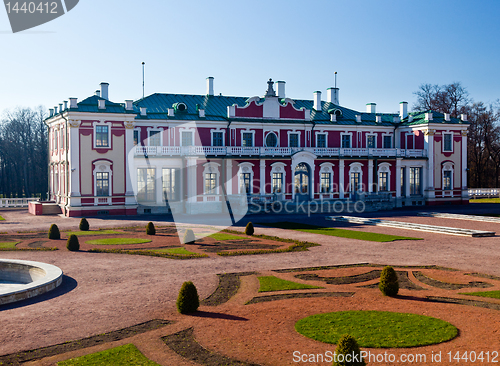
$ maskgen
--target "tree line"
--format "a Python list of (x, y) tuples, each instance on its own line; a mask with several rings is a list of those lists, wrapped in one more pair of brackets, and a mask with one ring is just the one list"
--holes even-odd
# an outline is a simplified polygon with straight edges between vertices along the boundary
[(45, 197), (48, 190), (48, 160), (47, 127), (43, 121), (47, 116), (43, 107), (36, 108), (18, 108), (13, 111), (6, 111), (0, 120), (0, 197)]
[(454, 82), (448, 85), (442, 85), (422, 84), (415, 93), (417, 100), (413, 107), (414, 111), (432, 110), (443, 113), (449, 113), (453, 117), (460, 117), (460, 114), (466, 114), (470, 124), (468, 134), (468, 188), (500, 188), (500, 128), (499, 124), (500, 118), (500, 103), (487, 104), (483, 102), (474, 102), (465, 87), (459, 82)]

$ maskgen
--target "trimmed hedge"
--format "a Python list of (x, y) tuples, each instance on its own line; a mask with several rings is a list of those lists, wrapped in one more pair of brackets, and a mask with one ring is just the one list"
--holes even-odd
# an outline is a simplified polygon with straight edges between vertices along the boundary
[(245, 234), (251, 236), (254, 234), (254, 227), (252, 223), (253, 222), (249, 222), (246, 226), (245, 230)]
[(86, 218), (82, 218), (79, 225), (79, 230), (82, 231), (88, 231), (90, 227), (88, 222)]
[(362, 357), (360, 349), (358, 344), (356, 340), (353, 336), (347, 334), (342, 336), (338, 342), (336, 350), (336, 359), (333, 363), (332, 366), (365, 366), (366, 363)]
[(185, 233), (183, 238), (183, 242), (186, 244), (194, 244), (196, 239), (195, 236), (195, 235), (192, 229), (187, 229)]
[(382, 293), (386, 296), (392, 297), (397, 295), (399, 290), (399, 283), (397, 275), (394, 269), (390, 266), (386, 266), (382, 271), (380, 277), (379, 288)]
[(67, 242), (67, 249), (70, 251), (79, 251), (80, 245), (79, 246), (79, 241), (77, 236), (73, 234), (71, 234), (68, 239)]
[(56, 224), (52, 224), (50, 227), (48, 234), (48, 238), (52, 240), (59, 240), (60, 238), (60, 232), (57, 225)]
[(191, 313), (196, 312), (199, 306), (199, 299), (196, 287), (191, 281), (183, 283), (179, 292), (178, 298), (176, 303), (179, 313), (183, 314), (187, 314)]
[(146, 227), (146, 234), (149, 235), (154, 235), (156, 234), (156, 230), (154, 224), (151, 222), (149, 222)]

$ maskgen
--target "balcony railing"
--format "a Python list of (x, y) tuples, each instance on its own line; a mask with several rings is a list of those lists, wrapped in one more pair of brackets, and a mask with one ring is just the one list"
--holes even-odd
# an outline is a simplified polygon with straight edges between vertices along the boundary
[(180, 147), (176, 146), (135, 146), (135, 156), (253, 156), (288, 157), (303, 151), (310, 152), (319, 157), (378, 157), (423, 158), (427, 156), (427, 151), (419, 149), (404, 149), (390, 148), (386, 149), (372, 148), (319, 148), (305, 147), (301, 148), (279, 147), (217, 147), (195, 146)]

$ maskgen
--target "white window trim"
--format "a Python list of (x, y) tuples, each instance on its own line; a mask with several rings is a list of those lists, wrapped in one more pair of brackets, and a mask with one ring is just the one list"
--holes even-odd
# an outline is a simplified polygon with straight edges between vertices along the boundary
[[(157, 202), (158, 186), (158, 180), (162, 185), (161, 178), (159, 181), (158, 176), (158, 172), (160, 168), (156, 166), (139, 165), (135, 167), (134, 181), (134, 185), (137, 191), (135, 194), (137, 200), (138, 190), (138, 173), (139, 169), (152, 169), (155, 171), (154, 188), (155, 191), (154, 194), (155, 197), (153, 201), (142, 201), (140, 202), (145, 202), (152, 203)], [(161, 184), (160, 189), (160, 193), (163, 194), (163, 189)]]
[(186, 128), (182, 127), (180, 128), (179, 129), (179, 145), (180, 147), (184, 146), (182, 144), (183, 139), (182, 138), (182, 134), (185, 132), (191, 133), (191, 140), (194, 147), (195, 143), (195, 137), (194, 132), (195, 134), (194, 128)]
[[(203, 163), (204, 168), (203, 175), (203, 191), (204, 195), (210, 196), (213, 195), (219, 195), (220, 193), (220, 173), (219, 168), (221, 165), (217, 163), (213, 162), (208, 162), (204, 164)], [(206, 190), (206, 184), (205, 180), (208, 173), (215, 173), (216, 175), (216, 192), (214, 193), (207, 193)]]
[(247, 162), (242, 163), (238, 164), (239, 168), (238, 173), (238, 190), (239, 194), (246, 194), (245, 190), (244, 189), (244, 182), (242, 178), (242, 174), (245, 173), (250, 173), (250, 185), (249, 189), (250, 193), (248, 194), (253, 194), (253, 186), (254, 174), (253, 170), (254, 164)]
[(272, 189), (272, 181), (273, 173), (282, 173), (283, 175), (282, 186), (281, 188), (282, 192), (278, 194), (282, 195), (286, 194), (286, 171), (285, 166), (286, 168), (287, 164), (281, 162), (277, 162), (272, 164), (271, 165), (270, 179), (271, 185), (271, 191)]
[(226, 130), (222, 128), (218, 128), (216, 129), (212, 129), (210, 130), (211, 136), (211, 145), (209, 146), (215, 146), (213, 145), (214, 139), (214, 133), (217, 132), (222, 132), (222, 146), (226, 146), (226, 138), (225, 136)]
[(134, 133), (136, 130), (138, 133), (138, 144), (135, 146), (142, 146), (141, 133), (141, 128), (137, 127), (133, 129)]
[(352, 148), (353, 144), (353, 133), (351, 132), (341, 132), (340, 135), (340, 148), (343, 148), (342, 145), (343, 136), (347, 136), (346, 135), (350, 136), (350, 146), (347, 148)]
[(243, 147), (243, 140), (244, 142), (243, 135), (245, 133), (251, 133), (252, 135), (252, 146), (250, 147), (255, 147), (255, 130), (246, 129), (242, 129), (241, 131), (240, 129), (240, 139), (241, 137), (240, 143), (240, 147)]
[(147, 146), (151, 146), (150, 143), (150, 132), (159, 132), (160, 138), (160, 145), (158, 146), (164, 146), (163, 143), (163, 128), (157, 127), (148, 127), (147, 130)]
[[(453, 132), (443, 132), (442, 135), (442, 152), (445, 153), (453, 153), (454, 151), (454, 143), (453, 138), (454, 140), (454, 136)], [(451, 135), (451, 150), (445, 150), (445, 135)]]
[(293, 130), (291, 131), (287, 131), (288, 141), (288, 147), (291, 147), (291, 135), (293, 134), (297, 134), (298, 136), (298, 146), (296, 147), (300, 148), (301, 146), (301, 131)]
[[(108, 205), (112, 205), (111, 199), (113, 192), (113, 173), (111, 168), (113, 163), (106, 160), (99, 160), (94, 162), (93, 177), (93, 184), (94, 190), (93, 190), (95, 198), (95, 205), (103, 204), (102, 200), (105, 198)], [(109, 188), (108, 196), (103, 196), (97, 197), (97, 172), (105, 172), (109, 173), (109, 180), (108, 184)]]
[(363, 172), (362, 168), (364, 164), (356, 162), (350, 164), (349, 175), (348, 174), (349, 180), (349, 191), (347, 192), (353, 193), (353, 191), (351, 185), (351, 174), (354, 173), (360, 173), (360, 188), (361, 186), (360, 192), (365, 192), (365, 190), (363, 186)]
[(372, 132), (365, 134), (365, 145), (367, 149), (368, 147), (368, 137), (370, 136), (374, 136), (374, 141), (375, 143), (373, 148), (377, 148), (377, 134)]
[[(95, 121), (93, 124), (93, 132), (94, 139), (93, 143), (94, 149), (111, 149), (111, 127), (112, 127), (111, 123), (107, 123), (103, 121)], [(97, 139), (97, 134), (96, 127), (99, 126), (107, 126), (108, 128), (108, 146), (98, 146), (96, 145)]]
[(274, 134), (276, 136), (277, 142), (276, 148), (280, 147), (280, 138), (279, 133), (278, 131), (274, 131), (268, 130), (270, 131), (264, 131), (264, 143), (265, 147), (269, 147), (274, 148), (270, 146), (267, 146), (267, 138), (270, 134)]
[[(415, 149), (415, 134), (411, 131), (405, 133), (405, 149), (409, 150)], [(408, 147), (408, 136), (412, 135), (412, 148), (410, 149)]]
[(320, 131), (322, 132), (316, 132), (315, 137), (316, 137), (315, 145), (318, 149), (318, 136), (321, 135), (325, 135), (325, 148), (328, 148), (328, 132)]
[[(450, 162), (447, 162), (443, 164), (442, 169), (441, 178), (442, 176), (441, 189), (443, 193), (443, 197), (448, 196), (453, 197), (454, 185), (454, 163)], [(444, 180), (444, 172), (447, 171), (451, 171), (451, 187), (449, 190), (445, 190), (444, 185), (445, 187)]]
[[(383, 133), (382, 136), (382, 147), (380, 148), (386, 148), (384, 142), (386, 136), (390, 136), (391, 138), (391, 147), (388, 148), (393, 148), (395, 145), (395, 141), (393, 133)], [(405, 145), (406, 147), (406, 143), (405, 141)]]
[[(332, 163), (322, 163), (321, 165), (320, 163), (319, 182), (320, 184), (318, 193), (321, 195), (327, 195), (331, 196), (333, 192), (333, 183), (334, 173), (333, 168), (334, 164)], [(328, 192), (321, 192), (321, 175), (322, 173), (326, 173), (330, 174), (330, 191)]]
[(389, 163), (381, 163), (380, 165), (379, 163), (377, 174), (377, 183), (378, 191), (380, 191), (380, 187), (378, 186), (380, 181), (380, 173), (388, 173), (387, 186), (387, 191), (381, 191), (384, 192), (390, 192), (391, 190), (391, 168), (390, 170), (391, 164)]

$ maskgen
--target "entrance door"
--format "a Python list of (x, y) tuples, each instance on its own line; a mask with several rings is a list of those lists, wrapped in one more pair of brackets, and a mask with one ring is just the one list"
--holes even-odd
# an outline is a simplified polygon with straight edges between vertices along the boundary
[(295, 194), (296, 200), (301, 201), (305, 201), (310, 199), (310, 170), (307, 164), (303, 163), (299, 163), (295, 169), (295, 175), (294, 179), (295, 183)]
[(355, 173), (351, 173), (351, 180), (350, 184), (352, 195), (352, 199), (353, 201), (357, 201), (358, 197), (358, 192), (360, 191), (361, 187), (360, 173), (358, 172), (353, 172)]

